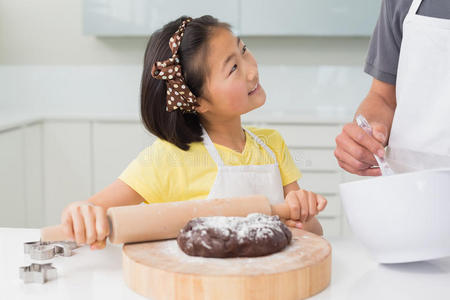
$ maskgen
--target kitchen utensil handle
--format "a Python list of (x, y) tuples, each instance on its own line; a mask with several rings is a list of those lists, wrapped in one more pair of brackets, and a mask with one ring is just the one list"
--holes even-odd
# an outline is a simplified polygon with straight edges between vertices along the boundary
[[(269, 200), (264, 195), (251, 195), (253, 196), (227, 198), (209, 199), (203, 199), (164, 203), (156, 203), (149, 205), (135, 205), (111, 207), (107, 210), (107, 214), (110, 225), (109, 241), (114, 244), (176, 238), (179, 232), (191, 218), (206, 216), (246, 216), (250, 213), (263, 213), (268, 215), (272, 214)], [(41, 229), (41, 237), (43, 241), (67, 239), (64, 233), (62, 225), (48, 227)], [(281, 214), (285, 215), (284, 210), (281, 210)]]
[[(62, 225), (51, 226), (45, 227), (41, 229), (41, 241), (60, 241), (69, 240), (69, 238), (65, 235), (64, 230)], [(283, 219), (290, 219), (290, 209), (287, 203), (283, 202), (278, 204), (271, 205), (271, 215), (277, 215)]]
[(64, 233), (63, 225), (57, 225), (53, 226), (50, 226), (42, 228), (41, 229), (41, 241), (45, 242), (62, 241), (66, 241), (71, 240), (70, 238), (66, 236), (65, 231)]
[(271, 214), (273, 215), (277, 215), (282, 219), (290, 219), (290, 209), (287, 203), (285, 202), (282, 203), (271, 205)]
[[(378, 155), (374, 154), (373, 155), (377, 162), (382, 172), (382, 175), (393, 175), (394, 173), (393, 171), (383, 157), (379, 157)], [(362, 128), (365, 132), (371, 136), (373, 135), (373, 131), (371, 126), (368, 121), (367, 121), (363, 115), (359, 114), (356, 118), (357, 125)]]

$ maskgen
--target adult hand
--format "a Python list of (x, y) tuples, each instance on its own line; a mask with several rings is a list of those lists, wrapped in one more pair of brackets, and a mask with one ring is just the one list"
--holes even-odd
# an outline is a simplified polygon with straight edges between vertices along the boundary
[(385, 125), (375, 122), (370, 124), (372, 128), (372, 136), (367, 133), (354, 122), (345, 125), (341, 133), (336, 138), (336, 147), (334, 154), (341, 168), (351, 173), (363, 176), (378, 176), (382, 174), (379, 168), (372, 168), (378, 165), (373, 155), (375, 154), (383, 158), (385, 153), (384, 148), (387, 141), (387, 129)]

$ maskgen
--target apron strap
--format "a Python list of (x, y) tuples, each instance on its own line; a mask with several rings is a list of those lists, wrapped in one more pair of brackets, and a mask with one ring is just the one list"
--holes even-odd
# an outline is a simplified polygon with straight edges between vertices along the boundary
[(248, 134), (254, 138), (256, 142), (264, 148), (270, 155), (273, 159), (274, 160), (274, 164), (277, 164), (277, 160), (275, 154), (273, 152), (262, 140), (249, 130), (245, 128), (244, 129)]
[(417, 14), (417, 12), (422, 2), (422, 0), (413, 0), (412, 4), (411, 5), (407, 15), (413, 15)]
[[(202, 136), (204, 140), (203, 142), (205, 147), (211, 156), (212, 158), (219, 167), (224, 166), (224, 163), (217, 150), (205, 129), (202, 126), (203, 135), (204, 136)], [(273, 152), (262, 140), (249, 130), (245, 128), (243, 128), (254, 140), (266, 150), (273, 159), (274, 160), (274, 164), (277, 164), (277, 160), (275, 155)]]
[(207, 150), (211, 156), (212, 158), (218, 166), (219, 167), (224, 166), (224, 165), (223, 161), (218, 152), (212, 141), (203, 126), (202, 125), (203, 136), (202, 136), (204, 140), (203, 142)]

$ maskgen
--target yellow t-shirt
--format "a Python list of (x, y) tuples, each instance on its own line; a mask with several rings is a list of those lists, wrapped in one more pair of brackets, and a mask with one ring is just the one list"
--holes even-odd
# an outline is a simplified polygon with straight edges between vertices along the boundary
[[(124, 182), (143, 197), (146, 203), (168, 202), (201, 199), (206, 199), (215, 180), (217, 172), (217, 166), (202, 142), (195, 142), (190, 144), (190, 149), (185, 151), (166, 141), (157, 139), (153, 144), (142, 151), (128, 166), (118, 178)], [(274, 153), (278, 162), (283, 186), (298, 180), (302, 175), (296, 166), (282, 137), (276, 130), (252, 127), (245, 127), (260, 138)], [(217, 150), (225, 165), (253, 165), (274, 164), (273, 157), (261, 146), (246, 132), (246, 143), (242, 154), (224, 146), (215, 144)]]

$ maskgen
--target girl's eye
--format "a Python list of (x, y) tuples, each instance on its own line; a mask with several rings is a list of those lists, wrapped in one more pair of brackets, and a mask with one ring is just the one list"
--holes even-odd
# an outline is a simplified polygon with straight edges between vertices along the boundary
[(237, 68), (237, 64), (234, 64), (230, 72), (230, 74), (234, 72)]
[[(231, 75), (237, 68), (238, 67), (237, 64), (234, 64), (229, 74)], [(245, 54), (247, 49), (247, 47), (248, 46), (244, 45), (242, 50), (242, 54)]]

